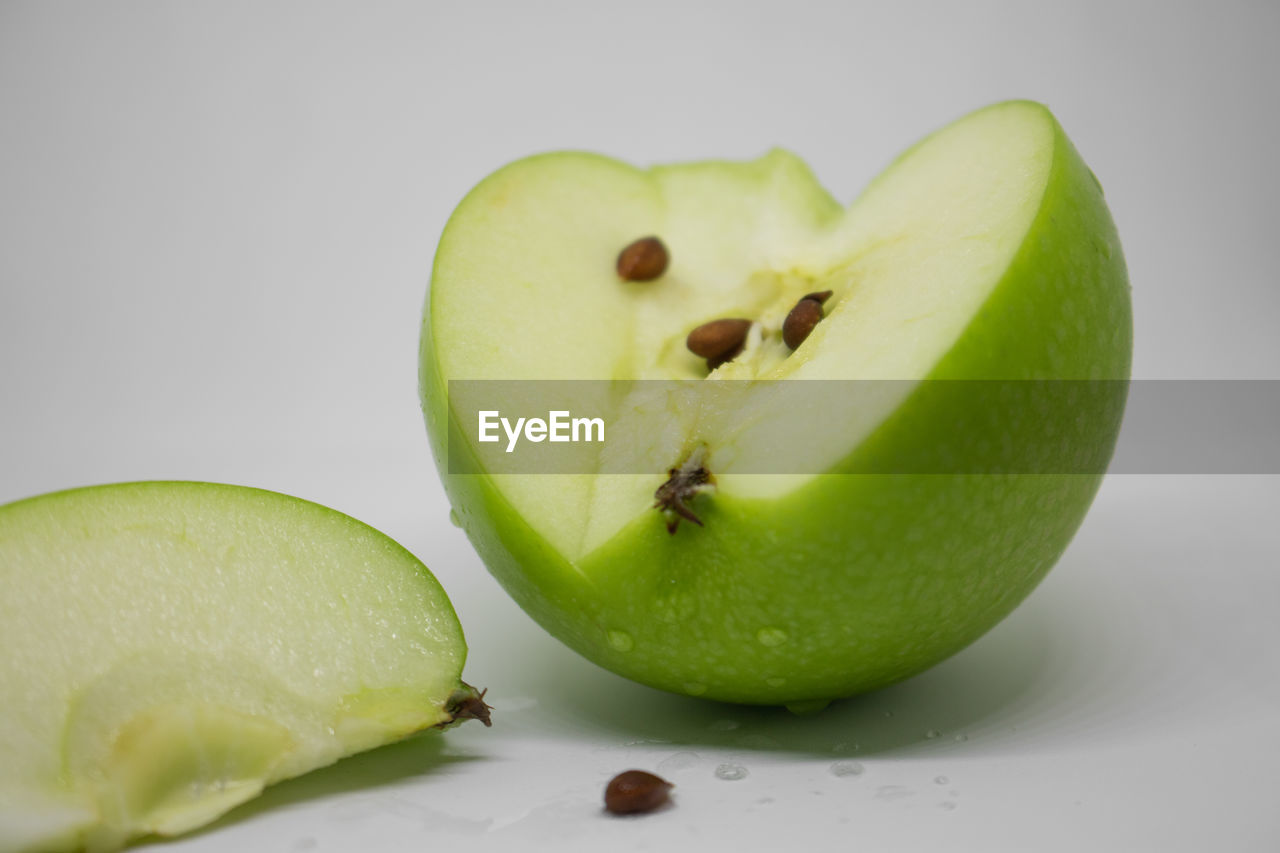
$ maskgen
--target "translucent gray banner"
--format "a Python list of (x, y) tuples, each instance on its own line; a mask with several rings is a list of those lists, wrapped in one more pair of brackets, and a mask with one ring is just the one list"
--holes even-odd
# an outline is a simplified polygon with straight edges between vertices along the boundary
[(681, 465), (694, 452), (706, 455), (709, 470), (726, 474), (1280, 474), (1280, 380), (953, 380), (623, 381), (467, 380), (448, 383), (452, 416), (448, 439), (448, 467), (450, 474), (654, 474)]

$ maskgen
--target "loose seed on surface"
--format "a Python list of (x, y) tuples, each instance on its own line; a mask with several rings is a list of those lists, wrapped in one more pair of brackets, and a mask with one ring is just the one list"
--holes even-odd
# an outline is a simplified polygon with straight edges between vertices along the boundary
[(793, 350), (797, 349), (810, 334), (824, 315), (822, 304), (831, 295), (830, 291), (807, 295), (798, 301), (788, 314), (783, 325), (783, 338), (786, 345)]
[(625, 281), (650, 281), (659, 277), (665, 272), (669, 262), (669, 252), (661, 240), (655, 236), (649, 236), (633, 241), (619, 253), (616, 263), (617, 274)]
[(699, 326), (689, 333), (686, 342), (688, 349), (695, 354), (711, 361), (722, 359), (727, 360), (741, 350), (751, 325), (751, 320), (736, 318), (726, 318), (712, 321)]
[(604, 796), (606, 810), (614, 814), (633, 814), (650, 812), (658, 808), (669, 800), (669, 791), (674, 785), (655, 775), (641, 770), (629, 770), (615, 776), (608, 784)]

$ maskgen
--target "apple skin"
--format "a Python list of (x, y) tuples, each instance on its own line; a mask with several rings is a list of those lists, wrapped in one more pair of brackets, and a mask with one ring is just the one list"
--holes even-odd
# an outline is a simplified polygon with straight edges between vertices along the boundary
[[(638, 520), (574, 566), (523, 521), (487, 475), (450, 475), (448, 468), (448, 433), (456, 429), (433, 344), (431, 298), (427, 299), (421, 348), (420, 388), (430, 440), (447, 493), (470, 540), (495, 578), (543, 628), (590, 660), (623, 676), (664, 690), (737, 703), (803, 706), (876, 689), (920, 672), (964, 648), (995, 625), (1029, 594), (1063, 553), (1086, 513), (1103, 477), (1099, 474), (857, 474), (892, 458), (982, 458), (999, 428), (945, 384), (922, 384), (877, 430), (830, 473), (777, 500), (741, 499), (722, 493), (696, 504), (705, 528), (684, 525), (671, 537), (657, 516)], [(1053, 126), (1052, 167), (1036, 217), (1009, 267), (955, 344), (925, 378), (951, 380), (1128, 379), (1131, 359), (1132, 323), (1127, 273), (1115, 228), (1096, 179), (1047, 108), (1033, 104)], [(1127, 394), (1125, 382), (1111, 382), (1076, 403), (1063, 396), (1021, 418), (1018, 439), (1044, 443), (1044, 453), (1060, 453), (1061, 427), (1069, 424), (1067, 442), (1098, 472), (1112, 453)]]

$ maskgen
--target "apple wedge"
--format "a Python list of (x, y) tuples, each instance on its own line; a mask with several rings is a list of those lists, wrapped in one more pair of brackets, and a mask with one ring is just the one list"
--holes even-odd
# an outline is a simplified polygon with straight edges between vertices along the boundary
[[(591, 153), (554, 153), (515, 162), (481, 182), (456, 209), (439, 243), (423, 324), (419, 386), (428, 430), (448, 494), (472, 542), (495, 577), (543, 627), (593, 661), (656, 688), (730, 701), (810, 706), (888, 684), (921, 671), (983, 635), (1029, 593), (1064, 551), (1096, 492), (1122, 417), (1132, 348), (1129, 292), (1122, 252), (1099, 185), (1047, 108), (1021, 100), (984, 108), (931, 135), (904, 153), (846, 209), (833, 200), (798, 158), (780, 150), (746, 163), (705, 162), (640, 169)], [(599, 380), (586, 389), (635, 380), (619, 400), (584, 392), (614, 437), (597, 462), (552, 474), (501, 470), (461, 393), (475, 380), (506, 380), (511, 414), (532, 415), (540, 380)], [(1035, 473), (984, 474), (993, 445), (1082, 463)], [(1022, 381), (1111, 380), (1083, 394), (1020, 403)], [(817, 385), (809, 379), (863, 391), (813, 402), (796, 427), (795, 400)], [(973, 382), (1006, 382), (1013, 401), (995, 421)], [(900, 459), (938, 460), (946, 465), (895, 468)], [(608, 464), (630, 453), (650, 466)], [(793, 467), (764, 474), (780, 453)], [(662, 382), (704, 389), (670, 392)]]
[(467, 717), (488, 717), (477, 693), (459, 680), (466, 650), (459, 623), (442, 588), (420, 562), (386, 536), (334, 510), (272, 492), (208, 483), (148, 482), (94, 487), (43, 495), (0, 507), (0, 636), (3, 709), (0, 713), (0, 850), (113, 850), (139, 835), (181, 833), (211, 821), (269, 785), (367, 749)]

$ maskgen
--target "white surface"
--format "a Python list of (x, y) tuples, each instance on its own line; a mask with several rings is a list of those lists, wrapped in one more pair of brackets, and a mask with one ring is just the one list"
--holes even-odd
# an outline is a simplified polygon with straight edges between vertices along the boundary
[[(164, 477), (219, 480), (274, 488), (334, 506), (385, 530), (427, 561), (450, 592), (473, 647), (467, 677), (491, 688), (496, 723), (384, 749), (284, 785), (210, 829), (164, 850), (526, 849), (761, 849), (836, 844), (871, 850), (1272, 850), (1280, 846), (1280, 678), (1278, 478), (1270, 477), (1118, 477), (1110, 479), (1069, 553), (1022, 609), (972, 648), (920, 678), (806, 719), (664, 695), (597, 670), (543, 634), (492, 582), (449, 515), (426, 445), (415, 395), (417, 320), (435, 241), (449, 212), (469, 186), (502, 163), (539, 149), (589, 148), (642, 162), (756, 154), (776, 143), (798, 150), (839, 198), (848, 198), (896, 152), (923, 132), (986, 102), (1019, 95), (1048, 102), (1105, 185), (1131, 268), (1137, 329), (1135, 375), (1146, 378), (1280, 378), (1277, 212), (1277, 8), (1272, 4), (943, 4), (929, 9), (820, 3), (682, 5), (276, 4), (7, 4), (0, 7), (0, 502), (84, 483)], [(604, 781), (627, 767), (657, 768), (677, 784), (675, 808), (639, 820), (609, 820), (598, 809)], [(745, 780), (716, 779), (720, 763), (748, 768)], [(838, 761), (859, 761), (860, 776), (832, 775)]]

